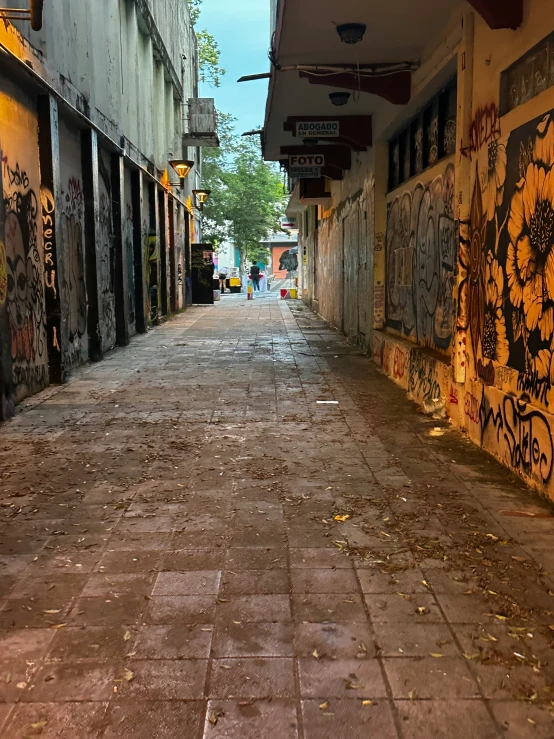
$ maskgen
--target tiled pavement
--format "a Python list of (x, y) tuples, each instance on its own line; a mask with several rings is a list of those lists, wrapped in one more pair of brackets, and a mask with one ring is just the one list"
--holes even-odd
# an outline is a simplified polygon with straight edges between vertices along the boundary
[(266, 296), (250, 302), (231, 296), (212, 308), (196, 308), (75, 374), (72, 383), (29, 400), (13, 422), (0, 430), (0, 734), (1, 738), (270, 739), (479, 737), (554, 737), (553, 703), (554, 573), (554, 522), (551, 509), (445, 423), (422, 416), (370, 362), (306, 309)]

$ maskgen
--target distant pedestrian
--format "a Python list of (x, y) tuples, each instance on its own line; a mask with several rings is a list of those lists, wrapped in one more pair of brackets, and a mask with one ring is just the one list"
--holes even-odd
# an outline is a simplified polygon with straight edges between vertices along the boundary
[(250, 271), (251, 278), (253, 283), (254, 290), (260, 291), (260, 273), (261, 271), (258, 265), (253, 261)]
[(219, 272), (219, 277), (220, 287), (221, 293), (225, 293), (226, 284), (227, 276), (226, 274), (223, 270)]

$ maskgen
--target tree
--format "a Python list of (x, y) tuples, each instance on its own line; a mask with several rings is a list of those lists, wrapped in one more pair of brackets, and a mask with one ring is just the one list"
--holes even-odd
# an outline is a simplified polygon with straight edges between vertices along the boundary
[(266, 261), (269, 251), (259, 243), (280, 227), (280, 220), (284, 213), (286, 201), (280, 174), (275, 165), (262, 161), (258, 139), (253, 137), (246, 138), (238, 137), (234, 128), (235, 119), (231, 115), (219, 113), (218, 118), (218, 128), (221, 144), (220, 149), (205, 149), (203, 160), (203, 185), (213, 192), (206, 206), (203, 227), (204, 239), (217, 245), (225, 240), (232, 240), (239, 249), (243, 260), (253, 260)]
[[(220, 58), (221, 54), (219, 46), (213, 35), (206, 30), (196, 31), (198, 47), (199, 78), (201, 82), (210, 84), (215, 87), (220, 87), (221, 82), (221, 78), (227, 71), (220, 66)], [(203, 0), (187, 0), (192, 24), (195, 27), (199, 19)]]

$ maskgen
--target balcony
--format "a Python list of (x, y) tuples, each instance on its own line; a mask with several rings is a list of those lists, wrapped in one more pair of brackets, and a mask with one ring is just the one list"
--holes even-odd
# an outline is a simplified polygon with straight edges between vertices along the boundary
[(183, 145), (186, 147), (218, 147), (220, 144), (217, 132), (217, 116), (215, 108), (215, 103), (213, 98), (190, 98), (186, 107), (188, 110), (185, 123), (185, 133), (183, 139)]

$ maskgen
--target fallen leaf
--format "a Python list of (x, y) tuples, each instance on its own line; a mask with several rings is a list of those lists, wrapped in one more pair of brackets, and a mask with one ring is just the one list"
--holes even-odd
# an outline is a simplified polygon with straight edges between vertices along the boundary
[(221, 669), (225, 669), (227, 670), (232, 669), (232, 666), (228, 665), (221, 664), (220, 667)]
[(440, 653), (430, 653), (430, 657), (431, 656), (435, 658), (440, 658), (444, 657), (444, 655)]
[(65, 623), (61, 623), (63, 624), (57, 624), (51, 625), (51, 627), (49, 628), (56, 629), (60, 629), (68, 625)]
[(480, 656), (480, 652), (479, 652), (471, 654), (465, 653), (464, 652), (464, 657), (469, 660), (474, 660), (479, 658)]
[(410, 690), (408, 694), (409, 699), (413, 701), (417, 696), (417, 694), (415, 690)]
[(363, 700), (362, 703), (363, 706), (369, 706), (373, 705), (373, 701), (371, 700)]
[(61, 612), (61, 609), (57, 609), (59, 610), (47, 610), (43, 611), (44, 614), (48, 614), (50, 615), (57, 614)]
[(363, 688), (363, 685), (356, 683), (355, 683), (350, 680), (344, 679), (345, 684), (345, 688), (348, 690), (359, 690)]
[(47, 719), (42, 721), (36, 722), (31, 724), (30, 727), (33, 729), (41, 729), (45, 727), (48, 723)]
[(12, 676), (11, 673), (7, 672), (4, 678), (4, 682), (7, 684), (11, 683)]
[(131, 633), (130, 631), (126, 631), (123, 638), (124, 638), (124, 641), (127, 641), (131, 639)]
[(320, 655), (316, 648), (312, 653), (312, 656), (317, 659), (319, 659)]
[(127, 682), (131, 682), (135, 677), (134, 673), (130, 670), (128, 669), (126, 669), (124, 675), (124, 677)]
[(350, 518), (352, 517), (349, 515), (336, 515), (333, 519), (340, 522), (344, 522)]
[(510, 558), (515, 561), (520, 563), (525, 562), (528, 560), (524, 557), (520, 556), (513, 556)]
[(209, 721), (212, 725), (216, 725), (218, 722), (218, 717), (215, 712), (216, 711), (212, 711), (209, 716)]
[(501, 621), (507, 621), (508, 619), (507, 617), (500, 614), (495, 614), (495, 618)]
[(329, 705), (328, 701), (325, 701), (325, 702), (319, 705), (319, 709), (324, 710), (326, 710), (329, 706)]

